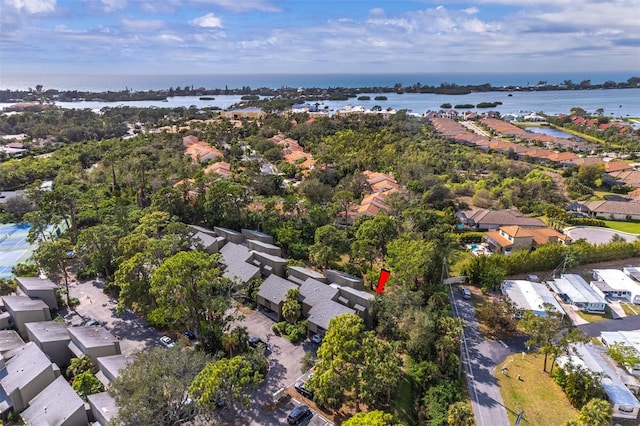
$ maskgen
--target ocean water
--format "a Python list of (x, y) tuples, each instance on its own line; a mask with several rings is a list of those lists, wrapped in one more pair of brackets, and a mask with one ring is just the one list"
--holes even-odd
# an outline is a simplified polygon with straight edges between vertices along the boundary
[(501, 86), (505, 85), (522, 86), (536, 85), (539, 81), (545, 81), (549, 84), (562, 84), (566, 79), (578, 83), (584, 80), (590, 80), (592, 84), (598, 84), (609, 80), (617, 82), (627, 81), (631, 76), (640, 76), (640, 71), (618, 71), (612, 72), (542, 73), (411, 73), (389, 74), (223, 74), (201, 75), (83, 75), (29, 74), (12, 75), (4, 73), (0, 75), (0, 89), (25, 90), (40, 84), (46, 89), (93, 91), (115, 91), (130, 89), (138, 91), (167, 89), (186, 86), (203, 87), (207, 89), (241, 88), (247, 86), (252, 88), (309, 87), (327, 88), (334, 87), (392, 87), (396, 85), (409, 86), (419, 83), (423, 85), (438, 86), (442, 83), (454, 83), (460, 85), (471, 84), (475, 85), (488, 83), (494, 86)]

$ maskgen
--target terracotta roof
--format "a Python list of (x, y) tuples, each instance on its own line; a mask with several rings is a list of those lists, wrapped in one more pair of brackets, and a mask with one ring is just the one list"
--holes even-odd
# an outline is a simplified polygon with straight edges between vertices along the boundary
[(632, 170), (633, 168), (630, 164), (625, 162), (619, 161), (611, 161), (606, 163), (605, 164), (605, 171), (607, 172), (611, 172), (628, 170)]
[(514, 225), (510, 226), (505, 226), (500, 228), (503, 232), (515, 238), (530, 237), (534, 236), (533, 235), (532, 233), (517, 225)]
[(489, 231), (485, 233), (486, 236), (498, 245), (504, 248), (508, 247), (513, 245), (513, 243), (507, 239), (502, 236), (499, 231)]

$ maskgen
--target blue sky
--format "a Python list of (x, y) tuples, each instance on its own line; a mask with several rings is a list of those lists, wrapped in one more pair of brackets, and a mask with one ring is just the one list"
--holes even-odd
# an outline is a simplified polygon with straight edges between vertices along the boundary
[(638, 0), (445, 0), (441, 1), (309, 0), (0, 0), (0, 74), (38, 73), (101, 74), (330, 73), (461, 72), (544, 72), (640, 71), (640, 5)]

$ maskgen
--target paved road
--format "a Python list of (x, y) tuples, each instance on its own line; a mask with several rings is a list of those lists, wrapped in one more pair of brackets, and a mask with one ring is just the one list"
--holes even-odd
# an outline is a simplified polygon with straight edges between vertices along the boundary
[(564, 233), (571, 237), (573, 240), (584, 239), (593, 244), (609, 243), (615, 234), (623, 238), (628, 242), (632, 242), (637, 239), (638, 235), (623, 232), (615, 230), (596, 227), (574, 227), (565, 229)]
[(494, 374), (495, 367), (505, 359), (507, 355), (515, 352), (513, 348), (507, 347), (497, 342), (488, 341), (481, 335), (478, 323), (475, 317), (475, 312), (471, 301), (463, 299), (455, 287), (450, 287), (450, 295), (454, 316), (461, 318), (465, 321), (462, 352), (463, 363), (467, 377), (467, 382), (477, 426), (506, 426), (510, 424), (507, 415), (507, 410), (504, 405)]
[(599, 337), (602, 331), (627, 331), (640, 329), (640, 314), (635, 316), (629, 316), (622, 318), (600, 321), (576, 326), (589, 336), (594, 337)]

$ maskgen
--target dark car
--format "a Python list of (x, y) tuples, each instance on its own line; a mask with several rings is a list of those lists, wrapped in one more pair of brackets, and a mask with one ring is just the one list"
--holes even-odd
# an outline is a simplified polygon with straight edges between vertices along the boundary
[(190, 340), (195, 340), (196, 338), (196, 336), (194, 332), (190, 330), (186, 330), (186, 331), (182, 333), (183, 336)]
[(299, 423), (309, 416), (312, 416), (312, 413), (310, 409), (307, 405), (301, 405), (297, 407), (288, 415), (287, 420), (288, 424), (294, 425)]
[(306, 382), (302, 380), (298, 380), (294, 385), (295, 390), (303, 396), (308, 399), (312, 400), (314, 396), (314, 394), (313, 390), (305, 388)]
[(248, 340), (248, 343), (250, 347), (262, 349), (265, 354), (266, 355), (269, 350), (269, 346), (263, 341), (258, 337), (254, 336), (250, 336)]

